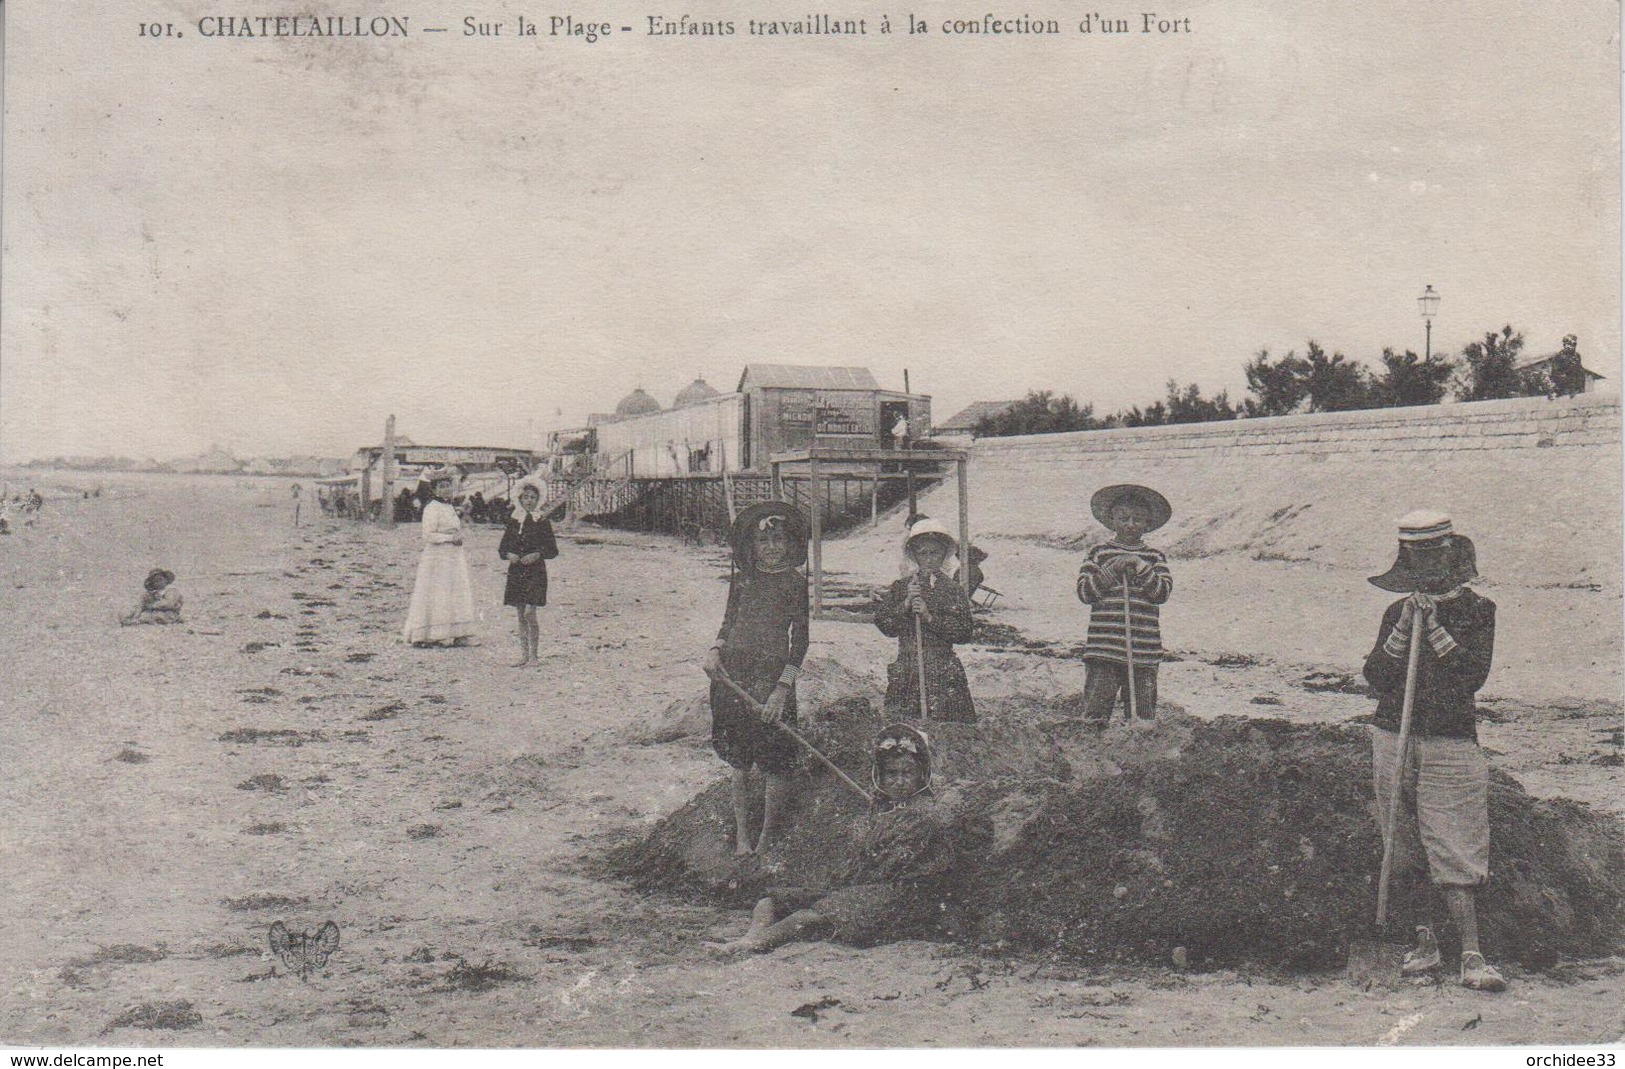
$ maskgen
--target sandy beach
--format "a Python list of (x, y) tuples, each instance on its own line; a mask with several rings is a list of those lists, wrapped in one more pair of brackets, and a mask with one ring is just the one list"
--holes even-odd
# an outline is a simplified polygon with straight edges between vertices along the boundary
[[(420, 651), (398, 638), (420, 544), (415, 524), (390, 530), (323, 519), (307, 493), (303, 525), (295, 529), (288, 479), (3, 472), (12, 486), (38, 485), (48, 498), (38, 525), (0, 539), (0, 761), (0, 858), (0, 1043), (196, 1046), (676, 1046), (1473, 1044), (1618, 1041), (1625, 1033), (1625, 961), (1607, 957), (1518, 976), (1499, 1000), (1445, 985), (1359, 993), (1335, 975), (1285, 976), (1080, 965), (908, 941), (865, 951), (816, 942), (731, 964), (713, 959), (705, 944), (743, 929), (743, 914), (630, 891), (596, 874), (604, 850), (641, 834), (726, 772), (704, 737), (666, 712), (704, 692), (699, 663), (723, 611), (728, 565), (723, 549), (584, 526), (564, 528), (542, 624), (541, 666), (519, 671), (494, 527), (471, 529), (466, 546), (482, 620), (478, 647)], [(1163, 697), (1197, 716), (1256, 715), (1328, 723), (1371, 712), (1372, 701), (1337, 682), (1356, 675), (1371, 636), (1345, 634), (1350, 614), (1375, 626), (1384, 597), (1346, 569), (1220, 553), (1174, 563), (1179, 586), (1164, 620), (1175, 660), (1164, 667)], [(1483, 589), (1500, 604), (1502, 638), (1479, 732), (1493, 762), (1535, 793), (1622, 813), (1618, 575), (1576, 590), (1500, 577)], [(1063, 655), (1086, 625), (1069, 587), (1078, 555), (1034, 540), (990, 537), (989, 581), (1005, 595), (986, 619), (997, 637), (964, 652), (972, 689), (995, 715), (999, 702), (1081, 691), (1082, 664)], [(864, 623), (815, 622), (808, 686), (881, 685), (890, 644)], [(895, 517), (826, 547), (825, 564), (842, 586), (860, 590), (896, 577)], [(309, 931), (331, 918), (343, 930), (342, 948), (304, 983), (272, 961), (265, 942), (272, 921)], [(173, 569), (187, 600), (185, 624), (118, 628), (150, 567)]]

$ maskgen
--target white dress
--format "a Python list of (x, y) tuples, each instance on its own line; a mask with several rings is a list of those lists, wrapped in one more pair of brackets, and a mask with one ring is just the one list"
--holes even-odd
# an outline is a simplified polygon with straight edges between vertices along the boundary
[(421, 555), (407, 618), (402, 633), (405, 640), (412, 643), (442, 642), (475, 635), (475, 610), (469, 569), (463, 547), (452, 542), (460, 536), (461, 525), (455, 509), (443, 502), (432, 501), (424, 509), (421, 521), (422, 535), (425, 545)]

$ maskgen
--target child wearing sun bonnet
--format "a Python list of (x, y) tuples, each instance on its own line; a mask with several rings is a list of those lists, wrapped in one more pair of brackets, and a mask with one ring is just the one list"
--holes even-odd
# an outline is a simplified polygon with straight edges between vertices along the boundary
[(907, 529), (904, 553), (914, 567), (912, 574), (897, 580), (877, 598), (873, 622), (883, 634), (898, 639), (898, 658), (888, 666), (888, 686), (884, 701), (884, 717), (889, 721), (922, 719), (919, 679), (923, 665), (926, 702), (924, 719), (974, 724), (976, 714), (963, 665), (952, 646), (972, 640), (975, 620), (964, 588), (943, 569), (958, 547), (957, 540), (940, 521), (923, 518)]

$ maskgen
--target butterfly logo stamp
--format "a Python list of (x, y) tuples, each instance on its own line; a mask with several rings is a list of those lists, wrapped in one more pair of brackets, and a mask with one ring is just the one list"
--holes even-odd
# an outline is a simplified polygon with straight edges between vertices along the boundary
[(307, 982), (311, 973), (325, 966), (332, 954), (338, 950), (340, 943), (340, 929), (334, 921), (328, 920), (313, 934), (307, 930), (299, 933), (292, 933), (282, 921), (273, 922), (269, 932), (269, 946), (273, 955), (303, 981)]

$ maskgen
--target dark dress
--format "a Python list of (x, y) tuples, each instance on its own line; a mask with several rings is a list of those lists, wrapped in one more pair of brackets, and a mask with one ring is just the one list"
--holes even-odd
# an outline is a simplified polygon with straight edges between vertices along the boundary
[[(952, 646), (972, 640), (974, 624), (971, 606), (962, 587), (955, 580), (937, 573), (927, 581), (923, 592), (932, 620), (920, 625), (930, 719), (950, 722), (975, 723), (976, 715), (964, 669)], [(883, 713), (888, 721), (918, 721), (920, 712), (913, 614), (906, 609), (908, 579), (895, 581), (875, 609), (875, 624), (883, 634), (899, 639), (898, 658), (888, 666), (888, 684)]]
[(521, 555), (540, 552), (541, 560), (529, 565), (510, 560), (503, 604), (511, 606), (545, 606), (548, 582), (546, 561), (557, 557), (558, 549), (550, 522), (546, 518), (525, 516), (522, 521), (517, 513), (508, 520), (499, 547), (499, 557), (505, 554)]
[[(724, 619), (718, 638), (723, 666), (730, 678), (761, 703), (765, 703), (789, 667), (799, 669), (809, 646), (809, 609), (807, 577), (795, 569), (764, 573), (753, 569), (734, 573)], [(734, 768), (748, 770), (753, 764), (766, 773), (787, 774), (795, 770), (799, 753), (795, 742), (779, 729), (762, 721), (753, 710), (721, 681), (713, 681), (709, 690), (713, 721), (712, 741), (715, 753)], [(784, 705), (783, 724), (793, 727), (797, 721), (794, 686)]]

